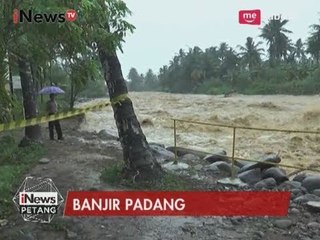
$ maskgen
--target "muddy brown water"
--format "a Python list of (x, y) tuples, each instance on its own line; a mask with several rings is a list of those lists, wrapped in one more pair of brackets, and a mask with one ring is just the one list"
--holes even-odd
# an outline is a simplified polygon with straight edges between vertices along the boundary
[[(235, 95), (230, 97), (205, 95), (175, 94), (152, 92), (134, 92), (129, 94), (133, 102), (136, 112), (148, 141), (162, 143), (168, 146), (174, 144), (173, 131), (173, 118), (211, 123), (216, 124), (234, 125), (238, 126), (295, 130), (320, 131), (320, 96), (258, 95), (251, 96), (241, 95)], [(236, 142), (235, 157), (257, 160), (262, 154), (270, 152), (279, 153), (283, 163), (296, 166), (316, 166), (320, 161), (320, 135), (274, 132), (236, 129)], [(225, 149), (230, 157), (232, 153), (232, 129), (184, 123), (177, 123), (177, 145), (210, 152), (220, 149)], [(108, 107), (100, 111), (87, 113), (86, 121), (81, 126), (81, 130), (98, 131), (105, 129), (116, 135), (117, 131), (114, 121), (112, 109)], [(104, 99), (99, 99), (92, 102), (98, 102)]]

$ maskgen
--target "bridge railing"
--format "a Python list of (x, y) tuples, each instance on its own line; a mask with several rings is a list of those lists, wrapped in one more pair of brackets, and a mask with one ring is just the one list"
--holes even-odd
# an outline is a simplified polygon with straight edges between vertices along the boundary
[[(195, 121), (179, 119), (173, 119), (174, 127), (174, 140), (175, 158), (177, 161), (177, 122), (183, 122), (193, 124), (211, 126), (215, 127), (228, 128), (233, 130), (232, 133), (232, 155), (230, 156), (225, 156), (232, 159), (232, 174), (231, 176), (233, 180), (235, 177), (235, 161), (237, 160), (241, 160), (251, 162), (261, 162), (258, 160), (246, 159), (240, 158), (235, 156), (236, 141), (236, 137), (237, 129), (241, 129), (253, 131), (262, 131), (275, 132), (292, 133), (315, 134), (316, 134), (320, 135), (319, 131), (292, 130), (282, 129), (263, 128), (253, 127), (238, 126), (232, 125), (216, 124), (204, 122)], [(277, 163), (268, 163), (268, 164), (286, 168), (290, 168), (302, 171), (309, 171), (320, 172), (320, 169), (316, 169), (311, 167), (303, 167)]]

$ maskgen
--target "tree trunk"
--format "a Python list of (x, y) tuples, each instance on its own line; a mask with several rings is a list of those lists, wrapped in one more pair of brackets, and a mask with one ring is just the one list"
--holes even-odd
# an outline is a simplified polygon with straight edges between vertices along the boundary
[[(112, 105), (115, 119), (121, 144), (123, 149), (123, 154), (125, 165), (124, 169), (125, 177), (132, 177), (136, 180), (153, 180), (161, 178), (163, 174), (161, 167), (155, 159), (151, 151), (145, 136), (138, 121), (134, 111), (132, 102), (128, 97), (120, 103), (116, 103)], [(104, 73), (104, 77), (108, 87), (110, 100), (114, 99), (123, 94), (127, 94), (128, 92), (126, 84), (122, 74), (121, 66), (118, 58), (116, 54), (110, 54), (105, 51), (100, 49), (99, 54), (100, 59)]]
[(14, 98), (14, 89), (13, 82), (12, 69), (10, 65), (11, 62), (9, 60), (8, 70), (9, 68), (9, 79), (10, 91), (12, 99)]
[(74, 80), (72, 76), (71, 75), (70, 88), (70, 99), (69, 108), (72, 109), (73, 109), (74, 105)]
[[(25, 60), (21, 59), (18, 60), (19, 71), (21, 82), (22, 91), (23, 97), (23, 102), (25, 115), (25, 119), (29, 119), (37, 116), (37, 110), (36, 105), (34, 88), (32, 79), (31, 75), (30, 66)], [(36, 126), (30, 126), (25, 128), (25, 139), (29, 141), (39, 141), (41, 136), (41, 130), (39, 125), (34, 125)]]

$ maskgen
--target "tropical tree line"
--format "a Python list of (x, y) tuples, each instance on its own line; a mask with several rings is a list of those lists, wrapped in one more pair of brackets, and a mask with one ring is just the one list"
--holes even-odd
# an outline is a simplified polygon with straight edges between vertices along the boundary
[[(235, 48), (230, 47), (226, 42), (222, 42), (219, 46), (210, 47), (204, 50), (196, 46), (187, 50), (180, 49), (167, 66), (161, 67), (157, 76), (153, 78), (153, 89), (163, 91), (178, 93), (192, 93), (223, 94), (235, 91), (236, 92), (247, 94), (320, 94), (320, 69), (319, 65), (320, 57), (320, 24), (315, 24), (311, 26), (309, 35), (303, 43), (301, 38), (294, 42), (289, 38), (292, 31), (286, 29), (287, 19), (277, 18), (272, 18), (259, 30), (261, 31), (258, 40), (248, 36), (244, 45), (239, 45)], [(128, 77), (130, 84), (132, 90), (150, 90), (150, 79), (145, 79), (147, 75), (139, 74), (136, 69), (132, 68), (129, 73)], [(262, 48), (264, 42), (267, 49)]]
[[(117, 54), (118, 50), (122, 51), (122, 46), (126, 34), (134, 31), (135, 27), (125, 20), (131, 13), (124, 2), (120, 0), (81, 0), (76, 2), (69, 0), (63, 1), (59, 0), (45, 1), (40, 0), (28, 1), (14, 0), (10, 1), (0, 0), (0, 7), (1, 11), (0, 18), (0, 107), (0, 123), (11, 122), (10, 116), (14, 116), (17, 104), (17, 97), (12, 85), (12, 75), (16, 74), (20, 76), (22, 91), (22, 106), (25, 120), (39, 116), (39, 105), (37, 91), (44, 85), (57, 83), (61, 86), (68, 86), (71, 109), (77, 94), (91, 82), (101, 76), (104, 80), (111, 101), (115, 100), (112, 106), (121, 144), (123, 149), (123, 157), (125, 164), (124, 173), (127, 178), (133, 176), (137, 179), (151, 179), (162, 176), (162, 170), (152, 154), (133, 109), (132, 103), (129, 97), (124, 98), (120, 103), (117, 99), (121, 96), (125, 96), (128, 92), (125, 80), (122, 74), (121, 66)], [(14, 9), (31, 10), (35, 13), (63, 13), (70, 9), (76, 10), (78, 17), (76, 21), (60, 23), (24, 23), (14, 24), (12, 17)], [(25, 127), (25, 134), (21, 146), (37, 143), (42, 139), (40, 125)], [(8, 82), (10, 86), (9, 92), (6, 88)]]

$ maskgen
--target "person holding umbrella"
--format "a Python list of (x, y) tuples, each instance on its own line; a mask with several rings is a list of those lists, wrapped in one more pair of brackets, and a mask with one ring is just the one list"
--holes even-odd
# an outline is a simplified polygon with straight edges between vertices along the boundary
[[(48, 115), (53, 115), (57, 113), (58, 112), (58, 108), (57, 104), (55, 100), (55, 95), (58, 94), (63, 93), (65, 92), (61, 89), (57, 87), (53, 86), (49, 87), (47, 87), (43, 88), (40, 92), (40, 94), (49, 94), (50, 98), (50, 99), (46, 104), (46, 110)], [(64, 140), (61, 127), (59, 120), (53, 120), (55, 121), (51, 121), (48, 123), (49, 127), (49, 134), (50, 140), (54, 140), (54, 127), (56, 131), (58, 136), (58, 140)]]

